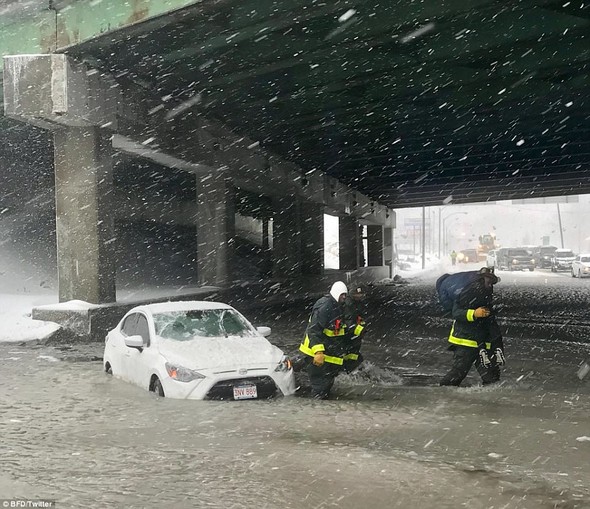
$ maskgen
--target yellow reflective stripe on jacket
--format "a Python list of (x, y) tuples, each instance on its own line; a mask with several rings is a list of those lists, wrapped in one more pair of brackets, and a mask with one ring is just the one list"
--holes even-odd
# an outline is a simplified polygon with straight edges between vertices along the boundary
[(346, 360), (358, 360), (359, 356), (359, 355), (354, 353), (351, 353), (344, 355), (343, 359)]
[(475, 309), (468, 309), (466, 315), (467, 320), (470, 322), (471, 322), (475, 321), (475, 317), (474, 312), (475, 314)]
[(346, 332), (346, 326), (341, 327), (337, 332), (333, 330), (329, 329), (323, 329), (323, 334), (329, 337), (343, 336)]
[[(459, 338), (454, 336), (454, 326), (453, 326), (450, 333), (449, 338), (449, 342), (456, 345), (470, 347), (477, 348), (479, 344), (477, 341), (469, 339)], [(487, 349), (491, 349), (491, 343), (487, 342), (486, 341), (485, 345)]]
[(361, 335), (364, 328), (362, 325), (357, 325), (354, 330), (353, 335), (355, 336), (359, 336)]
[[(309, 346), (310, 340), (307, 334), (303, 342), (298, 349), (303, 353), (312, 357), (319, 351), (324, 351), (325, 349), (323, 344), (318, 344), (311, 347)], [(343, 359), (340, 357), (325, 355), (324, 361), (334, 364), (341, 365), (343, 364)]]
[(325, 362), (329, 362), (330, 363), (339, 365), (343, 365), (343, 359), (344, 358), (326, 355), (325, 356)]
[(309, 346), (310, 340), (308, 335), (305, 336), (304, 342), (300, 345), (299, 350), (304, 353), (313, 357), (318, 351), (324, 351), (325, 349), (324, 345), (322, 344), (317, 344), (312, 347)]

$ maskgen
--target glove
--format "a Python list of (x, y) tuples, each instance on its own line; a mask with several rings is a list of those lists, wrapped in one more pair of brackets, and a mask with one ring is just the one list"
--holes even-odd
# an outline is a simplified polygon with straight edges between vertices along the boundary
[(483, 366), (483, 367), (487, 369), (491, 367), (491, 362), (488, 355), (487, 351), (484, 349), (480, 349), (479, 351), (479, 355), (480, 361)]
[(315, 366), (321, 366), (324, 364), (325, 360), (325, 356), (324, 352), (320, 351), (321, 352), (317, 352), (314, 356), (313, 363)]
[(506, 360), (503, 352), (501, 348), (496, 348), (495, 351), (495, 358), (497, 365), (502, 366), (506, 364)]
[(475, 309), (474, 314), (475, 318), (485, 318), (490, 316), (490, 311), (488, 308), (484, 307), (479, 307)]

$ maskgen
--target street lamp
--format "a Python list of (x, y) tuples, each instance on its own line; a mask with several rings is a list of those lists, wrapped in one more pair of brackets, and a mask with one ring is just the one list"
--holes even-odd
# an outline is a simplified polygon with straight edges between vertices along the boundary
[[(447, 242), (446, 221), (450, 218), (457, 215), (466, 215), (469, 213), (465, 212), (454, 212), (443, 218), (442, 222), (443, 244), (445, 252), (448, 250)], [(439, 239), (440, 237), (441, 232), (439, 230)]]

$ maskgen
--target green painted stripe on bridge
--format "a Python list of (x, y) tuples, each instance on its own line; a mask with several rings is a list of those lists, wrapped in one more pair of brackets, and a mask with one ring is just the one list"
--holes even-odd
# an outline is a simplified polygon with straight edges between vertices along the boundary
[[(110, 32), (114, 32), (131, 26), (181, 9), (193, 5), (203, 4), (203, 0), (136, 0), (132, 1), (110, 0), (71, 0), (61, 1), (57, 0), (55, 10), (43, 10), (33, 14), (23, 15), (21, 19), (13, 17), (4, 19), (0, 18), (0, 56), (20, 54), (34, 54), (55, 52), (87, 41)], [(0, 58), (0, 72), (3, 68), (3, 62)]]
[[(25, 17), (22, 21), (17, 22), (13, 19), (7, 22), (0, 17), (0, 56), (23, 54), (33, 54), (46, 53), (55, 51), (56, 40), (55, 33), (55, 12), (47, 10), (39, 13), (34, 16)], [(3, 69), (3, 60), (0, 58), (0, 69)]]

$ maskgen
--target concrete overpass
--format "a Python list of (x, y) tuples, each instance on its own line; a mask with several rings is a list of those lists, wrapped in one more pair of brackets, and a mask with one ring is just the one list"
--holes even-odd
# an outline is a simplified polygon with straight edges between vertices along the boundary
[[(589, 7), (582, 2), (461, 0), (443, 2), (323, 2), (260, 0), (62, 0), (32, 1), (0, 0), (0, 51), (3, 61), (4, 115), (3, 169), (30, 187), (30, 176), (43, 166), (42, 183), (55, 176), (60, 299), (112, 302), (115, 289), (115, 264), (111, 257), (116, 221), (122, 218), (193, 224), (197, 229), (199, 281), (223, 286), (232, 279), (236, 211), (261, 221), (263, 249), (269, 249), (268, 221), (272, 219), (273, 275), (279, 279), (322, 273), (322, 213), (337, 214), (341, 222), (341, 267), (351, 271), (360, 267), (358, 223), (367, 224), (368, 262), (381, 275), (392, 250), (387, 248), (394, 222), (393, 208), (590, 192), (587, 164), (590, 109), (588, 105)], [(18, 192), (2, 197), (5, 206), (20, 197)]]

